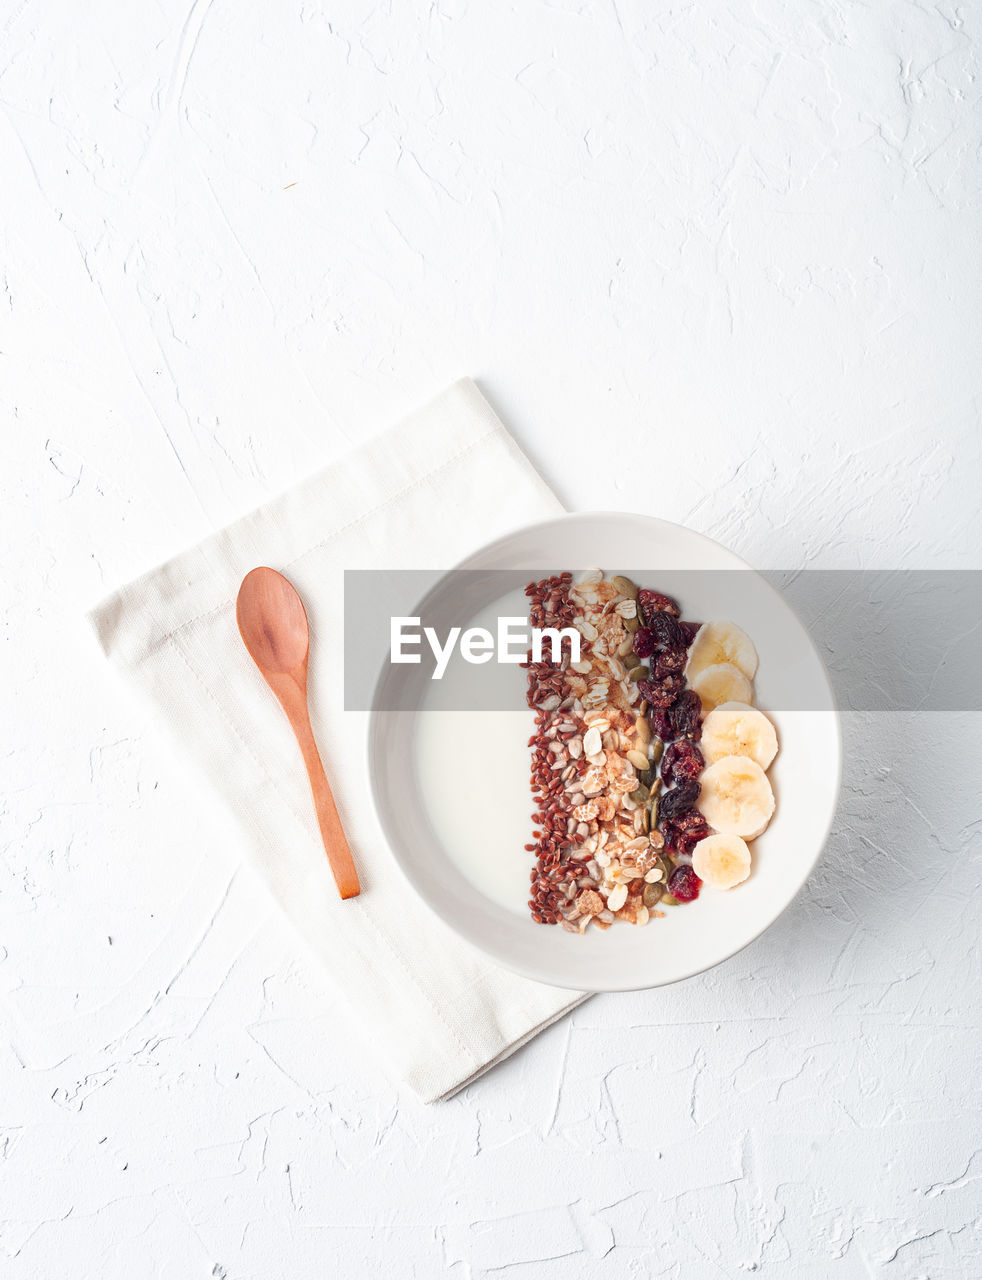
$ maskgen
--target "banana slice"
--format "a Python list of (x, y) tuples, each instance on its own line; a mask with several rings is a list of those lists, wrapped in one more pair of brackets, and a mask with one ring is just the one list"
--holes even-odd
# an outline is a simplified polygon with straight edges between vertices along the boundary
[(705, 667), (693, 676), (687, 675), (688, 684), (699, 694), (706, 716), (716, 706), (730, 702), (750, 703), (753, 698), (753, 687), (746, 675), (736, 666), (723, 662)]
[(746, 843), (741, 837), (734, 835), (715, 834), (702, 839), (693, 850), (693, 869), (702, 881), (714, 889), (725, 890), (740, 884), (749, 877), (751, 865), (751, 853)]
[(698, 806), (709, 825), (719, 834), (740, 836), (745, 839), (753, 839), (765, 830), (774, 812), (775, 802), (771, 786), (762, 768), (755, 760), (743, 756), (730, 755), (721, 758), (704, 770), (700, 777), (701, 789)]
[(704, 623), (696, 634), (691, 645), (685, 673), (690, 684), (699, 672), (710, 666), (727, 663), (737, 667), (750, 681), (754, 678), (758, 665), (758, 655), (750, 637), (735, 623), (722, 621)]
[(774, 760), (778, 750), (777, 735), (773, 724), (763, 713), (744, 702), (733, 701), (722, 703), (709, 713), (704, 721), (699, 745), (707, 765), (729, 755), (748, 757), (766, 770)]

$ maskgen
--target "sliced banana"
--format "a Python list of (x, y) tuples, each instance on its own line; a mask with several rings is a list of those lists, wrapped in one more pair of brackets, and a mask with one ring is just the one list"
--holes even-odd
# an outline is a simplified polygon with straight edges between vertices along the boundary
[(749, 877), (751, 865), (751, 854), (746, 842), (737, 835), (715, 834), (706, 837), (697, 844), (693, 851), (693, 869), (702, 881), (713, 889), (726, 890), (740, 884)]
[(772, 788), (764, 771), (755, 760), (743, 756), (730, 755), (721, 758), (704, 770), (700, 777), (701, 789), (698, 803), (700, 810), (711, 827), (718, 833), (753, 839), (765, 830), (774, 812), (775, 802)]
[(695, 676), (687, 676), (689, 686), (698, 693), (702, 703), (704, 714), (708, 714), (714, 707), (727, 702), (751, 703), (753, 696), (753, 687), (746, 675), (736, 666), (723, 662), (702, 668)]
[(705, 623), (697, 632), (690, 648), (685, 674), (690, 684), (698, 673), (710, 666), (727, 663), (737, 667), (749, 680), (753, 680), (758, 666), (758, 656), (754, 645), (749, 636), (733, 622), (717, 621)]
[(778, 742), (774, 725), (762, 712), (742, 701), (728, 701), (716, 706), (706, 717), (702, 727), (702, 735), (699, 746), (708, 765), (728, 755), (742, 756), (752, 759), (765, 770), (771, 765), (778, 751)]

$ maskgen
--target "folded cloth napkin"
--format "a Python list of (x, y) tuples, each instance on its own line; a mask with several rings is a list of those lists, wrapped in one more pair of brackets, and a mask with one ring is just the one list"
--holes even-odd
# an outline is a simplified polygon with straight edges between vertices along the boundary
[[(343, 570), (374, 568), (442, 568), (521, 524), (557, 515), (562, 508), (470, 381), (462, 381), (410, 418), (275, 500), (113, 594), (90, 614), (106, 655), (143, 687), (245, 826), (246, 852), (351, 1008), (352, 1029), (377, 1050), (383, 1067), (425, 1101), (448, 1098), (584, 999), (582, 994), (541, 985), (501, 969), (450, 931), (411, 890), (387, 847), (372, 806), (367, 773), (367, 713), (343, 710)], [(312, 621), (310, 680), (312, 722), (361, 880), (361, 896), (341, 902), (323, 850), (298, 749), (283, 714), (242, 645), (235, 618), (235, 598), (244, 573), (260, 563), (285, 571), (305, 599)]]

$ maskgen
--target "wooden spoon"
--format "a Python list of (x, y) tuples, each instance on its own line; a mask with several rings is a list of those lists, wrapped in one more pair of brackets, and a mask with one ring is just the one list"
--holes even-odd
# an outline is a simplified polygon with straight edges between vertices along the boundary
[(257, 567), (247, 574), (240, 587), (236, 603), (237, 624), (245, 645), (267, 683), (281, 704), (295, 733), (307, 771), (318, 822), (327, 856), (342, 900), (358, 895), (360, 888), (356, 870), (316, 745), (310, 722), (307, 693), (309, 627), (303, 604), (296, 590), (284, 576), (269, 567)]

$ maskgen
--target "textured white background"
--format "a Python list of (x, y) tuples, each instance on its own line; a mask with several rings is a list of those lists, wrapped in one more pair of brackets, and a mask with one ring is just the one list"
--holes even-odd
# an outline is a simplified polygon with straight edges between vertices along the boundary
[(323, 464), (462, 374), (471, 372), (569, 506), (652, 511), (712, 534), (758, 565), (980, 567), (980, 12), (974, 4), (621, 0), (429, 3), (5, 0), (0, 85), (3, 723), (0, 894), (0, 1273), (6, 1278), (508, 1277), (512, 1280), (594, 1277), (978, 1277), (980, 1273), (978, 725), (970, 715), (849, 719), (844, 803), (824, 863), (794, 907), (761, 941), (717, 971), (669, 990), (597, 998), (452, 1102), (423, 1109), (343, 1044), (329, 996), (240, 862), (231, 824), (97, 655), (81, 612), (107, 591)]

